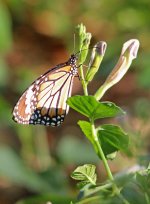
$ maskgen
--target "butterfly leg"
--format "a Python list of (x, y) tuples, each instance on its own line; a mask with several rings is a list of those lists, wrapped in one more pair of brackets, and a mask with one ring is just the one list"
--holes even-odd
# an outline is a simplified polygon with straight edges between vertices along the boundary
[[(77, 77), (78, 77), (81, 82), (81, 78), (79, 74), (78, 73), (74, 76)], [(78, 68), (83, 64), (81, 64), (76, 67)]]
[(80, 81), (81, 79), (81, 78), (78, 73), (75, 75), (76, 78), (77, 76)]

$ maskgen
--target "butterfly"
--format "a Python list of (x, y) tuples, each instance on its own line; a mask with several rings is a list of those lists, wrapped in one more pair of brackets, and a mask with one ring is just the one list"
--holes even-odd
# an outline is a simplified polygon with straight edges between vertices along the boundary
[(74, 77), (78, 75), (77, 65), (76, 64), (77, 60), (77, 56), (73, 53), (67, 62), (59, 64), (53, 68), (49, 70), (38, 78), (27, 88), (18, 101), (15, 106), (13, 112), (13, 120), (20, 124), (31, 124), (35, 125), (37, 124), (49, 126), (59, 126), (63, 122), (65, 117), (69, 110), (69, 107), (66, 102), (67, 98), (71, 96), (73, 81)]

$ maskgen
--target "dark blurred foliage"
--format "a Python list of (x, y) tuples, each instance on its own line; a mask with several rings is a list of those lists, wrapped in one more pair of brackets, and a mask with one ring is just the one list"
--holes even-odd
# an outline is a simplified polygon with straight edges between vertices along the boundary
[[(44, 194), (43, 199), (45, 201), (52, 199), (57, 203), (68, 203), (75, 194), (74, 187), (75, 185), (69, 176), (71, 172), (77, 164), (94, 163), (98, 165), (99, 177), (102, 182), (106, 175), (102, 167), (90, 146), (78, 128), (76, 122), (82, 118), (71, 109), (64, 123), (61, 127), (55, 128), (47, 128), (40, 126), (23, 126), (15, 124), (12, 120), (12, 110), (18, 98), (26, 87), (37, 77), (49, 68), (61, 62), (66, 61), (71, 53), (74, 52), (74, 38), (75, 26), (82, 22), (93, 35), (92, 43), (102, 40), (107, 42), (108, 46), (100, 72), (91, 84), (90, 89), (92, 94), (100, 85), (104, 78), (113, 67), (116, 62), (123, 43), (131, 38), (137, 38), (140, 42), (140, 51), (130, 70), (121, 82), (113, 87), (104, 97), (104, 100), (110, 100), (122, 106), (128, 114), (123, 118), (107, 122), (115, 122), (121, 124), (130, 134), (132, 155), (128, 158), (123, 155), (118, 155), (117, 159), (110, 163), (111, 168), (114, 173), (138, 163), (146, 165), (150, 159), (150, 128), (149, 124), (150, 120), (150, 106), (149, 99), (150, 79), (149, 81), (150, 71), (150, 40), (149, 42), (150, 30), (149, 22), (150, 16), (150, 0), (115, 0), (111, 1), (107, 0), (97, 0), (93, 1), (87, 0), (78, 0), (74, 1), (64, 0), (59, 1), (45, 0), (1, 0), (0, 3), (0, 110), (0, 203), (13, 203), (18, 200), (30, 196)], [(73, 90), (73, 95), (82, 93), (80, 82), (75, 79), (75, 86)], [(39, 195), (38, 201), (43, 200)], [(36, 201), (30, 203), (37, 203)]]

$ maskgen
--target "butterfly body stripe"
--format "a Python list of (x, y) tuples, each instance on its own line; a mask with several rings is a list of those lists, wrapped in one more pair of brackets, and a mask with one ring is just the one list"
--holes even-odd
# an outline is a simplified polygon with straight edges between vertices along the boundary
[(34, 124), (34, 125), (38, 124), (50, 126), (58, 126), (63, 122), (66, 115), (68, 113), (69, 107), (66, 103), (67, 98), (71, 95), (72, 86), (74, 77), (78, 74), (77, 70), (76, 61), (77, 59), (75, 55), (72, 55), (69, 60), (65, 63), (60, 64), (53, 68), (49, 70), (34, 81), (29, 87), (22, 95), (14, 108), (13, 113), (13, 118), (17, 123), (24, 124)]

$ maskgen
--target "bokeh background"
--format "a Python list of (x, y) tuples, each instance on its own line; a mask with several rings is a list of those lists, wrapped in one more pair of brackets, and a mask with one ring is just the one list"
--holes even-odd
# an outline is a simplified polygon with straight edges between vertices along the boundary
[[(91, 84), (89, 88), (91, 94), (95, 92), (117, 61), (123, 43), (132, 38), (137, 38), (140, 42), (140, 48), (137, 59), (133, 61), (132, 67), (123, 79), (106, 93), (103, 99), (111, 101), (122, 107), (128, 114), (124, 117), (113, 120), (98, 121), (98, 124), (104, 123), (116, 123), (121, 125), (130, 135), (130, 149), (133, 154), (127, 155), (118, 154), (116, 159), (110, 163), (111, 168), (113, 173), (115, 173), (134, 166), (138, 164), (143, 165), (147, 165), (150, 160), (150, 92), (150, 42), (149, 38), (150, 34), (150, 0), (96, 0), (92, 1), (88, 0), (78, 0), (74, 1), (68, 0), (1, 0), (0, 3), (0, 204), (11, 204), (23, 199), (35, 197), (35, 200), (31, 203), (44, 203), (52, 198), (57, 203), (65, 203), (76, 195), (75, 184), (70, 178), (70, 174), (77, 165), (87, 163), (92, 163), (97, 165), (97, 170), (100, 182), (106, 179), (106, 175), (102, 166), (90, 145), (78, 127), (77, 122), (82, 117), (71, 109), (62, 126), (55, 128), (40, 126), (24, 126), (15, 124), (12, 120), (12, 109), (19, 97), (34, 79), (50, 68), (59, 63), (66, 61), (74, 50), (74, 35), (76, 25), (82, 23), (86, 26), (88, 32), (91, 32), (93, 36), (91, 46), (101, 40), (106, 41), (108, 45), (101, 69)], [(75, 79), (73, 91), (73, 95), (78, 94), (82, 94), (82, 89), (79, 80)]]

